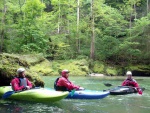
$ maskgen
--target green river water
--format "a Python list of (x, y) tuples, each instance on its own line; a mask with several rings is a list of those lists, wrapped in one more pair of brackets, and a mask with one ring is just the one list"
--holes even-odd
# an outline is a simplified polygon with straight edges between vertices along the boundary
[[(37, 103), (24, 101), (8, 100), (0, 100), (0, 112), (3, 113), (150, 113), (150, 77), (133, 77), (137, 80), (141, 87), (144, 87), (145, 89), (142, 96), (138, 94), (120, 95), (116, 96), (110, 95), (103, 99), (93, 100), (80, 100), (64, 99), (60, 101), (53, 103)], [(83, 87), (87, 89), (94, 90), (105, 90), (111, 88), (112, 88), (121, 84), (125, 77), (70, 77), (69, 79), (74, 83)], [(53, 88), (53, 84), (55, 80), (58, 77), (42, 77), (42, 78), (45, 82), (45, 87)], [(114, 86), (109, 87), (105, 87), (104, 83), (110, 83)]]

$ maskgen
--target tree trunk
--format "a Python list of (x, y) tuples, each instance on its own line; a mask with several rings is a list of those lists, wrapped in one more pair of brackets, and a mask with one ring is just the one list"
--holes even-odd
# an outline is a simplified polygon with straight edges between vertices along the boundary
[[(70, 34), (70, 22), (68, 18), (67, 25), (68, 25), (67, 34)], [(70, 0), (68, 0), (69, 5), (68, 3), (69, 6), (68, 6), (70, 10)], [(68, 9), (68, 14), (69, 16), (70, 12)]]
[(78, 10), (80, 10), (79, 6), (80, 4), (80, 0), (77, 0), (77, 31), (76, 44), (78, 54), (80, 51), (80, 44), (79, 31), (79, 23), (80, 15), (80, 11)]
[(6, 4), (6, 0), (4, 0), (4, 5), (3, 3), (4, 7), (2, 11), (3, 15), (1, 21), (2, 24), (1, 29), (1, 39), (0, 43), (1, 41), (0, 46), (0, 54), (2, 52), (3, 48), (4, 39), (4, 35), (5, 31), (4, 32), (5, 24), (5, 17), (7, 8)]
[(137, 15), (136, 8), (136, 4), (134, 4), (134, 12), (135, 18), (133, 19), (137, 19)]
[[(130, 19), (129, 28), (130, 30), (132, 26), (132, 9), (130, 12)], [(131, 29), (129, 34), (130, 34), (130, 38), (131, 36)], [(132, 8), (132, 5), (131, 6)]]
[(94, 60), (95, 54), (95, 32), (94, 23), (94, 19), (93, 8), (94, 0), (92, 0), (91, 3), (91, 24), (92, 22), (91, 26), (92, 32), (91, 39), (91, 43), (90, 54), (90, 58)]
[(60, 0), (59, 1), (59, 12), (58, 23), (58, 27), (57, 32), (59, 35), (60, 31)]
[(147, 0), (147, 16), (149, 12), (149, 0)]

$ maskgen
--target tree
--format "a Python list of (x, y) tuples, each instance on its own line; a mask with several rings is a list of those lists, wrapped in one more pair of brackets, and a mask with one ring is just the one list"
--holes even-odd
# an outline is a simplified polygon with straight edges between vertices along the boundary
[(91, 27), (92, 31), (91, 34), (92, 32), (91, 37), (91, 45), (90, 54), (90, 58), (94, 60), (94, 59), (95, 55), (94, 57), (95, 53), (95, 29), (94, 24), (95, 24), (94, 20), (95, 22), (94, 15), (95, 17), (94, 12), (94, 0), (91, 0)]
[(1, 33), (1, 37), (0, 50), (0, 54), (3, 50), (4, 43), (5, 29), (5, 24), (6, 14), (7, 8), (6, 4), (6, 0), (5, 0), (1, 3), (4, 4), (1, 6), (3, 6), (2, 10), (2, 14), (0, 15), (2, 15), (1, 22), (1, 32), (0, 35)]
[(132, 35), (131, 36), (130, 40), (135, 43), (137, 43), (136, 45), (132, 46), (132, 48), (136, 48), (136, 50), (138, 50), (140, 54), (134, 54), (133, 52), (134, 59), (132, 60), (137, 59), (138, 59), (139, 62), (150, 63), (149, 61), (150, 59), (150, 48), (149, 50), (150, 42), (150, 35), (149, 30), (150, 28), (149, 24), (150, 26), (150, 12), (147, 16), (140, 19), (136, 20), (135, 25), (131, 30)]
[(149, 0), (147, 0), (147, 16), (149, 12)]
[(77, 47), (77, 51), (79, 54), (80, 50), (80, 45), (79, 32), (79, 28), (80, 14), (80, 0), (77, 0), (77, 42), (76, 40)]

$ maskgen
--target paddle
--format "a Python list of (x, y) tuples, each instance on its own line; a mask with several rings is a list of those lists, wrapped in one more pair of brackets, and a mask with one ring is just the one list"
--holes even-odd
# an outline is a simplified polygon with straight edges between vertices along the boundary
[[(71, 98), (73, 96), (76, 90), (77, 89), (73, 89), (72, 91), (71, 89)], [(86, 88), (81, 87), (76, 91), (86, 90), (84, 89)]]
[[(140, 88), (129, 86), (135, 89), (138, 93), (138, 94), (142, 95), (142, 92), (146, 89), (144, 88)], [(112, 84), (108, 83), (104, 83), (104, 85), (108, 87), (113, 86)]]
[(108, 87), (113, 86), (112, 84), (108, 83), (104, 83), (104, 85)]
[[(27, 91), (25, 90), (21, 90), (17, 91), (8, 91), (2, 95), (2, 99), (4, 99), (9, 98), (12, 94), (24, 91)], [(30, 88), (33, 89), (39, 89), (41, 87), (33, 87), (35, 88)]]
[(76, 90), (74, 89), (72, 90), (71, 91), (71, 98), (73, 96)]
[(4, 99), (8, 98), (13, 94), (18, 92), (22, 92), (20, 90), (18, 91), (9, 91), (3, 94), (2, 99)]

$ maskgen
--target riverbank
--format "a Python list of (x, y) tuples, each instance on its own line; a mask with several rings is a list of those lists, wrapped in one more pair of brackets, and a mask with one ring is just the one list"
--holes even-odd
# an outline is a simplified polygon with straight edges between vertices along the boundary
[(5, 81), (0, 82), (0, 86), (7, 85), (11, 84), (10, 83), (10, 80), (16, 76), (16, 70), (20, 67), (24, 67), (26, 70), (27, 77), (30, 79), (35, 86), (44, 86), (44, 81), (39, 77), (44, 76), (60, 76), (61, 70), (66, 69), (68, 69), (70, 72), (70, 76), (95, 76), (99, 77), (108, 76), (124, 76), (127, 70), (131, 70), (133, 73), (133, 75), (138, 75), (142, 76), (146, 73), (149, 77), (150, 75), (150, 66), (146, 65), (132, 65), (124, 66), (109, 64), (104, 62), (98, 61), (93, 61), (89, 59), (80, 59), (60, 60), (49, 60), (45, 58), (43, 54), (31, 54), (27, 55), (15, 54), (2, 53), (4, 54), (0, 54), (0, 61), (2, 65), (0, 65), (0, 78)]

